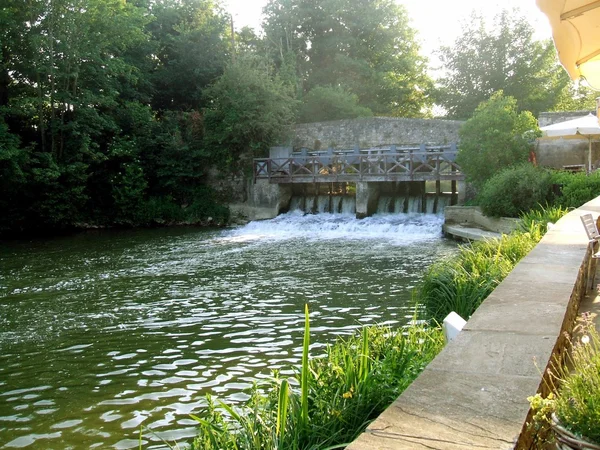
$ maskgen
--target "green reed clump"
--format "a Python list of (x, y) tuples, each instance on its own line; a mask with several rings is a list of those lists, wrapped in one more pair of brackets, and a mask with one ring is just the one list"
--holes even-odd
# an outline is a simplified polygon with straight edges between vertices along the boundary
[(424, 275), (423, 282), (415, 294), (417, 302), (425, 306), (427, 317), (440, 323), (452, 310), (465, 319), (469, 318), (483, 301), (508, 274), (520, 260), (538, 243), (545, 233), (548, 222), (555, 222), (568, 211), (560, 207), (535, 210), (522, 216), (520, 229), (508, 235), (503, 235), (498, 239), (491, 239), (466, 245), (460, 247), (458, 255), (440, 261), (432, 265)]
[(356, 438), (371, 420), (375, 418), (407, 387), (442, 348), (443, 338), (441, 331), (416, 325), (398, 331), (379, 326), (366, 327), (357, 335), (339, 341), (327, 347), (325, 355), (309, 359), (308, 342), (308, 315), (307, 313), (302, 366), (295, 377), (283, 378), (278, 372), (265, 384), (255, 387), (249, 400), (237, 409), (222, 403), (216, 404), (209, 397), (209, 405), (200, 417), (194, 417), (200, 424), (199, 434), (193, 444), (192, 449), (214, 450), (218, 449), (231, 450), (278, 449), (293, 450), (342, 448)]
[(520, 217), (520, 231), (537, 232), (542, 234), (542, 235), (546, 233), (548, 223), (555, 223), (569, 211), (569, 208), (560, 206), (546, 207), (539, 206), (537, 209), (529, 211)]
[(574, 331), (581, 333), (573, 344), (567, 366), (562, 367), (558, 374), (560, 384), (556, 398), (556, 414), (564, 426), (577, 435), (582, 436), (600, 445), (600, 337), (590, 316), (583, 318), (579, 325)]

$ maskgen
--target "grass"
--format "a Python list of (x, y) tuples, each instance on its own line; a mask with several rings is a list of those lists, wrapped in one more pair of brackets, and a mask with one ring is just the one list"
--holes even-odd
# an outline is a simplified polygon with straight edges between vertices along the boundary
[(425, 306), (427, 317), (440, 323), (452, 310), (467, 320), (477, 308), (525, 255), (539, 242), (547, 230), (547, 222), (555, 222), (566, 213), (567, 209), (557, 207), (541, 208), (522, 215), (520, 228), (514, 232), (497, 239), (492, 239), (461, 246), (458, 255), (440, 261), (430, 266), (424, 277), (423, 282), (414, 295), (416, 302)]
[(411, 383), (443, 346), (443, 335), (439, 329), (415, 325), (397, 331), (381, 326), (365, 327), (356, 336), (338, 340), (335, 344), (328, 346), (325, 355), (311, 358), (309, 354), (309, 327), (308, 308), (306, 308), (302, 364), (295, 377), (283, 378), (277, 373), (265, 384), (255, 386), (249, 400), (237, 408), (208, 399), (208, 406), (199, 416), (193, 416), (199, 425), (199, 433), (191, 448), (199, 450), (243, 450), (273, 449), (298, 450), (343, 448), (355, 439), (371, 420), (375, 418)]

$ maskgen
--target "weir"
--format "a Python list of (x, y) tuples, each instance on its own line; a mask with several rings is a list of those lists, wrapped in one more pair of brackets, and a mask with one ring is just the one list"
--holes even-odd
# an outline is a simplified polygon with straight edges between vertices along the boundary
[(459, 204), (464, 196), (464, 175), (455, 161), (457, 149), (455, 144), (443, 146), (429, 146), (422, 144), (416, 147), (389, 146), (378, 148), (342, 150), (312, 151), (301, 149), (295, 153), (290, 147), (275, 147), (271, 149), (270, 158), (254, 160), (253, 206), (268, 211), (266, 217), (274, 217), (283, 212), (296, 209), (311, 213), (323, 212), (342, 213), (354, 213), (357, 218), (365, 218), (377, 212), (394, 213), (439, 213), (447, 206)]

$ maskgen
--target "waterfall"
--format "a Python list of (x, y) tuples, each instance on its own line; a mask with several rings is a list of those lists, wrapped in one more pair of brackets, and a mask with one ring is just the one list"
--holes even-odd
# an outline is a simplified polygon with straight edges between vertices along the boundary
[(310, 195), (306, 196), (291, 196), (289, 211), (302, 211), (308, 213), (332, 213), (355, 214), (356, 208), (356, 201), (354, 196), (346, 195), (317, 195), (319, 196)]
[(348, 214), (333, 214), (329, 213), (309, 214), (296, 210), (279, 216), (270, 220), (256, 221), (229, 231), (227, 239), (239, 241), (286, 240), (297, 238), (302, 238), (312, 240), (354, 240), (383, 239), (394, 245), (410, 245), (418, 241), (425, 241), (439, 239), (444, 218), (440, 215), (424, 214), (380, 214), (360, 220), (354, 217), (354, 213)]

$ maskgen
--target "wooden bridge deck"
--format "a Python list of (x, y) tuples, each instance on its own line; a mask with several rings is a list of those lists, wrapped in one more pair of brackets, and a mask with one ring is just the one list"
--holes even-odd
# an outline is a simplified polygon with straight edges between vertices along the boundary
[(326, 152), (296, 153), (287, 158), (254, 159), (254, 179), (268, 179), (270, 183), (368, 182), (413, 181), (446, 180), (460, 181), (465, 179), (459, 166), (455, 162), (456, 146), (435, 147), (430, 149), (420, 146), (417, 151), (410, 149), (398, 150), (394, 147), (387, 149), (338, 151), (334, 152), (330, 149)]

